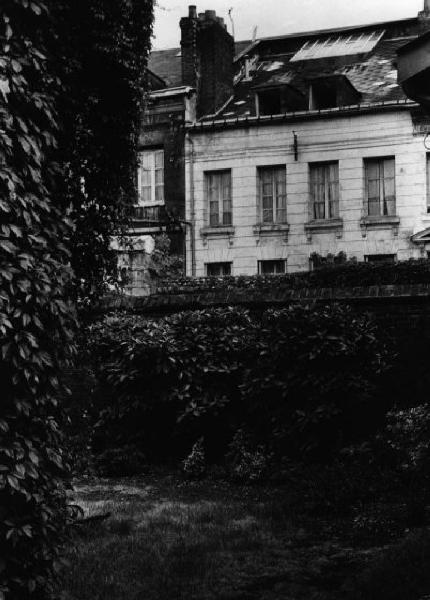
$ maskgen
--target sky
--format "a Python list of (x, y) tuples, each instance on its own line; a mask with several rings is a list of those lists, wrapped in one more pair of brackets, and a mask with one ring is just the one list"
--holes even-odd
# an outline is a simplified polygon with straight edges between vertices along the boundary
[(188, 4), (196, 4), (198, 13), (209, 9), (216, 10), (217, 14), (225, 19), (230, 33), (232, 33), (232, 25), (227, 12), (232, 8), (231, 14), (234, 24), (234, 32), (236, 41), (252, 39), (253, 29), (257, 26), (257, 38), (273, 36), (303, 31), (369, 23), (387, 20), (393, 20), (415, 16), (423, 8), (424, 0), (249, 0), (167, 0), (156, 0), (154, 30), (153, 49), (178, 47), (180, 42), (179, 19), (188, 15)]

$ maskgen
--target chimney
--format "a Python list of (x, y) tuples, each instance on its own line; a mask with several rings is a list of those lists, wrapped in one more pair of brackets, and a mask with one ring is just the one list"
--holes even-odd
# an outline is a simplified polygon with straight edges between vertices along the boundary
[(196, 6), (190, 6), (188, 17), (181, 18), (180, 25), (181, 29), (182, 83), (196, 88), (197, 94), (197, 117), (214, 113), (226, 102), (233, 92), (233, 77), (234, 41), (232, 36), (228, 33), (223, 19), (217, 16), (215, 10), (207, 10), (203, 13), (197, 13)]
[(430, 17), (430, 0), (424, 0), (424, 6), (423, 11), (419, 12), (418, 14), (418, 18), (421, 19), (429, 19)]

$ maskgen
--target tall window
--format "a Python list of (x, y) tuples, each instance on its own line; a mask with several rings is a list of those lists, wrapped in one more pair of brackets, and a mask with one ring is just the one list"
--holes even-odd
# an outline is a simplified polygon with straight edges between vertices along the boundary
[(259, 205), (260, 219), (261, 223), (286, 223), (286, 170), (285, 166), (278, 166), (274, 167), (263, 167), (258, 169), (259, 189)]
[(338, 162), (332, 162), (328, 163), (320, 163), (310, 164), (310, 182), (311, 204), (312, 219), (329, 219), (338, 218), (339, 214), (339, 173)]
[(220, 277), (227, 276), (231, 275), (231, 268), (232, 262), (216, 262), (214, 263), (206, 263), (206, 272), (208, 277)]
[(258, 273), (262, 275), (278, 275), (286, 273), (286, 260), (263, 260), (258, 262)]
[(149, 151), (144, 151), (140, 153), (140, 164), (138, 172), (138, 182), (139, 204), (145, 206), (149, 205), (164, 204), (164, 150), (151, 150)]
[(382, 216), (395, 215), (396, 210), (395, 187), (395, 161), (394, 157), (370, 159), (365, 161), (365, 173), (366, 191), (367, 213), (370, 216)]
[(206, 192), (207, 202), (209, 210), (209, 225), (213, 227), (232, 224), (231, 180), (231, 170), (223, 171), (205, 172)]

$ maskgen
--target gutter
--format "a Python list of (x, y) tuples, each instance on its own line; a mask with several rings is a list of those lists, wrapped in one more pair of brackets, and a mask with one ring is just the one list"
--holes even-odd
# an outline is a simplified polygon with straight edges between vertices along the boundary
[(184, 222), (190, 227), (190, 240), (191, 262), (191, 276), (195, 277), (196, 273), (196, 264), (195, 241), (195, 200), (194, 177), (194, 143), (188, 131), (185, 137), (190, 146), (189, 159), (189, 179), (190, 201), (190, 219)]
[(289, 112), (277, 115), (259, 116), (248, 116), (200, 121), (191, 125), (186, 126), (188, 132), (197, 133), (202, 130), (257, 126), (279, 122), (290, 122), (312, 120), (325, 118), (328, 119), (339, 117), (373, 113), (384, 111), (411, 110), (420, 106), (417, 102), (406, 99), (405, 100), (389, 101), (384, 101), (372, 103), (365, 103), (348, 106), (317, 110)]

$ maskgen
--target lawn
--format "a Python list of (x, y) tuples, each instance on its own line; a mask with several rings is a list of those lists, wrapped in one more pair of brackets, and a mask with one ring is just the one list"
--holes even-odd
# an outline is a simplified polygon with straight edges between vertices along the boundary
[(290, 497), (287, 488), (247, 487), (214, 481), (186, 482), (175, 475), (155, 474), (142, 477), (112, 480), (88, 478), (76, 481), (70, 499), (82, 508), (86, 517), (110, 514), (106, 518), (74, 525), (74, 540), (68, 551), (69, 566), (62, 573), (61, 586), (64, 600), (213, 600), (280, 600), (333, 600), (350, 597), (356, 574), (381, 554), (381, 544), (364, 543), (351, 534), (351, 517), (324, 518), (307, 516)]

